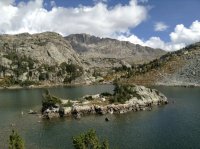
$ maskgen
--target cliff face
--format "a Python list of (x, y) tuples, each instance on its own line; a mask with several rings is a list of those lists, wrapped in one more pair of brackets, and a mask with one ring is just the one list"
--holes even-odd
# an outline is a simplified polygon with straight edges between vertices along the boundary
[(139, 66), (136, 70), (132, 70), (132, 74), (130, 75), (126, 81), (139, 84), (158, 85), (173, 85), (177, 86), (178, 85), (185, 86), (192, 85), (197, 86), (195, 85), (200, 86), (200, 42), (199, 42), (186, 47), (178, 51), (166, 54), (159, 59), (153, 61), (147, 64)]
[(74, 50), (78, 52), (83, 58), (89, 60), (90, 63), (99, 63), (103, 64), (105, 59), (115, 60), (119, 60), (124, 61), (130, 64), (135, 63), (144, 63), (159, 57), (167, 52), (164, 51), (159, 49), (153, 49), (149, 47), (144, 47), (139, 45), (133, 44), (129, 42), (116, 40), (116, 39), (105, 38), (101, 38), (93, 36), (86, 34), (73, 34), (66, 37), (65, 38), (66, 40), (70, 42)]
[(2, 55), (5, 55), (10, 53), (13, 52), (17, 54), (22, 56), (24, 55), (27, 57), (31, 57), (32, 59), (37, 60), (39, 64), (44, 64), (53, 65), (60, 64), (63, 62), (71, 62), (76, 64), (80, 64), (80, 61), (77, 54), (72, 48), (69, 42), (68, 42), (60, 35), (56, 33), (50, 32), (44, 32), (46, 33), (35, 34), (31, 35), (27, 33), (20, 34), (16, 35), (0, 35), (0, 51)]

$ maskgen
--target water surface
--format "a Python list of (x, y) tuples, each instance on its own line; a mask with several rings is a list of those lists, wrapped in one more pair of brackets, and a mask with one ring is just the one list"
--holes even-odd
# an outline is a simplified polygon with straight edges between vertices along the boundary
[[(25, 140), (26, 146), (27, 149), (61, 149), (72, 148), (72, 142), (71, 138), (75, 135), (92, 128), (96, 129), (97, 132), (101, 138), (107, 137), (112, 147), (116, 147), (122, 149), (175, 149), (179, 148), (184, 149), (192, 148), (196, 149), (200, 148), (200, 107), (200, 88), (163, 87), (156, 87), (168, 97), (169, 100), (174, 102), (168, 105), (160, 107), (155, 107), (152, 111), (132, 112), (121, 115), (108, 115), (110, 122), (105, 122), (105, 116), (89, 116), (85, 117), (80, 120), (76, 120), (68, 118), (62, 119), (56, 119), (52, 121), (42, 120), (37, 116), (30, 115), (26, 114), (29, 109), (40, 109), (43, 89), (32, 89), (10, 90), (0, 90), (0, 148), (7, 148), (8, 137), (12, 129), (11, 125), (13, 123)], [(110, 85), (94, 85), (96, 86), (56, 88), (51, 88), (50, 91), (53, 94), (63, 98), (75, 98), (80, 97), (86, 94), (91, 94), (100, 93), (105, 91), (112, 92), (114, 86)], [(24, 116), (21, 116), (21, 111), (24, 111)]]

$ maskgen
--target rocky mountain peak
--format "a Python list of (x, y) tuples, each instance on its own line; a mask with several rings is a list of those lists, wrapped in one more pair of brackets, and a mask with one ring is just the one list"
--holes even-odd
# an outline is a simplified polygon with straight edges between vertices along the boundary
[(98, 43), (101, 39), (101, 38), (91, 35), (84, 33), (80, 34), (72, 34), (64, 38), (68, 39), (67, 40), (79, 43), (86, 44), (94, 44)]
[(145, 47), (125, 41), (120, 41), (115, 39), (105, 38), (96, 37), (91, 35), (85, 34), (73, 34), (66, 37), (64, 38), (68, 41), (69, 41), (75, 51), (82, 55), (84, 58), (88, 59), (99, 58), (103, 58), (118, 59), (123, 60), (129, 63), (142, 63), (147, 62), (156, 58), (158, 58), (162, 55), (166, 53), (166, 52), (160, 49), (154, 49), (149, 47)]

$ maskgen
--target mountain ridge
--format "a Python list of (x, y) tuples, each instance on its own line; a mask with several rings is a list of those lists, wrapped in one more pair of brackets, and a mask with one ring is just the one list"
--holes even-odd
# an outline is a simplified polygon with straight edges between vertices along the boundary
[[(151, 73), (143, 71), (156, 63), (163, 61), (166, 63), (175, 59), (173, 63), (165, 64), (170, 69), (175, 69), (176, 64), (180, 64), (179, 67), (186, 66), (182, 61), (190, 59), (188, 57), (177, 59), (183, 50), (178, 51), (176, 52), (168, 53), (159, 49), (153, 49), (148, 47), (144, 47), (124, 41), (120, 41), (115, 39), (97, 37), (92, 35), (84, 34), (74, 34), (64, 37), (62, 35), (52, 32), (43, 32), (45, 33), (31, 34), (25, 33), (14, 35), (0, 35), (0, 85), (3, 86), (7, 84), (12, 86), (14, 84), (30, 85), (31, 84), (50, 84), (48, 85), (57, 84), (81, 84), (102, 83), (112, 82), (118, 78), (123, 77), (128, 77), (128, 81), (138, 84), (143, 84), (144, 81), (148, 82), (160, 84), (167, 82), (172, 78), (177, 78), (171, 75), (166, 81), (158, 74), (168, 74), (163, 70), (154, 68)], [(169, 57), (170, 61), (164, 61)], [(124, 72), (117, 71), (122, 70), (126, 68)], [(135, 76), (134, 72), (137, 68), (136, 75)], [(200, 72), (196, 71), (194, 73), (198, 74)], [(191, 53), (190, 51), (186, 50), (186, 52)], [(196, 59), (199, 58), (198, 53)], [(155, 76), (155, 80), (151, 78)], [(194, 63), (197, 65), (198, 61)]]
[(133, 44), (127, 41), (120, 41), (116, 39), (106, 38), (102, 38), (87, 34), (73, 34), (69, 35), (64, 38), (69, 41), (75, 51), (87, 59), (96, 58), (100, 57), (103, 58), (114, 58), (122, 60), (128, 62), (129, 64), (136, 63), (144, 63), (159, 57), (167, 53), (163, 50), (159, 49), (155, 49), (148, 47), (141, 46), (137, 44)]
[(151, 85), (156, 85), (177, 86), (200, 86), (200, 42), (197, 42), (177, 51), (169, 53), (168, 52), (165, 56), (164, 54), (160, 59), (157, 59), (147, 64), (142, 65), (137, 68), (133, 69), (127, 78), (128, 79), (121, 79), (125, 82), (131, 82), (136, 84)]

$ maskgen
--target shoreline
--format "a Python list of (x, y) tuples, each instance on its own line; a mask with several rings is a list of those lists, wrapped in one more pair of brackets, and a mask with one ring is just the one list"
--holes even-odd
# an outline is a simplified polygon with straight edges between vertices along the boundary
[(28, 89), (37, 89), (50, 88), (65, 87), (78, 87), (85, 86), (100, 85), (111, 85), (113, 84), (108, 82), (106, 83), (100, 83), (84, 84), (49, 84), (39, 85), (23, 86), (17, 85), (6, 87), (0, 87), (0, 90), (13, 90)]
[[(105, 82), (107, 83), (100, 83), (84, 84), (49, 84), (39, 85), (23, 86), (25, 87), (18, 85), (17, 85), (6, 87), (0, 87), (0, 90), (12, 90), (29, 89), (38, 89), (49, 88), (66, 87), (79, 87), (84, 86), (101, 85), (113, 85), (113, 83), (109, 82)], [(181, 84), (183, 85), (178, 84), (174, 85), (176, 84), (153, 84), (151, 85), (147, 84), (144, 86), (150, 87), (154, 86), (159, 87), (159, 86), (164, 87), (177, 87), (190, 88), (194, 88), (198, 87), (199, 89), (200, 85), (200, 84)], [(139, 84), (138, 84), (136, 85), (141, 85)]]
[(200, 84), (156, 84), (152, 86), (157, 86), (160, 87), (158, 86), (171, 87), (180, 87), (189, 88), (200, 87)]

